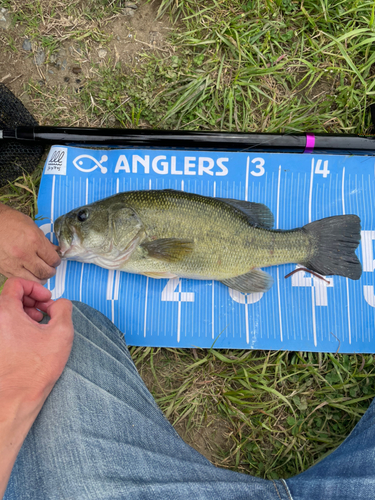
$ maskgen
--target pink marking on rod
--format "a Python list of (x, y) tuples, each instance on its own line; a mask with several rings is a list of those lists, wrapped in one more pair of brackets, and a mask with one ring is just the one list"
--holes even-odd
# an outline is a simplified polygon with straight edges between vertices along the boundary
[(306, 133), (306, 143), (304, 153), (313, 153), (313, 152), (315, 145), (315, 136), (314, 134)]

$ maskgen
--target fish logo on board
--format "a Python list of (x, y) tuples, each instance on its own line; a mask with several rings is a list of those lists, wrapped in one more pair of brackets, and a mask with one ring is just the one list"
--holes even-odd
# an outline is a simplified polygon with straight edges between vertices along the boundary
[[(73, 160), (73, 165), (79, 170), (83, 172), (91, 172), (99, 168), (102, 174), (107, 174), (108, 169), (101, 164), (109, 160), (107, 155), (102, 155), (100, 161), (90, 155), (86, 154), (82, 154)], [(83, 168), (84, 165), (87, 168)]]

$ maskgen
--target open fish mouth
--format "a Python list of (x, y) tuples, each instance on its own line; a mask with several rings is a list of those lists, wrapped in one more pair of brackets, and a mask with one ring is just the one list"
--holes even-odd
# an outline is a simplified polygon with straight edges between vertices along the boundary
[(61, 258), (67, 258), (71, 256), (73, 257), (72, 253), (76, 250), (77, 251), (78, 249), (83, 250), (80, 239), (77, 234), (75, 228), (69, 226), (70, 233), (68, 239), (62, 235), (62, 228), (60, 223), (59, 225), (55, 227), (55, 234), (58, 241), (59, 247), (59, 254)]
[(68, 244), (64, 241), (60, 241), (59, 243), (60, 253), (61, 258), (67, 257), (66, 256), (72, 248), (72, 246)]

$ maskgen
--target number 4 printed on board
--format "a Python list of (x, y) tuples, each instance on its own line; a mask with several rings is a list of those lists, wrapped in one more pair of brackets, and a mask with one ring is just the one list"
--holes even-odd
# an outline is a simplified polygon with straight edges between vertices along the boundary
[(316, 164), (314, 173), (323, 175), (323, 178), (326, 178), (330, 173), (330, 171), (328, 169), (328, 160), (324, 160), (323, 164), (323, 168), (322, 165), (322, 161), (323, 160), (319, 159)]
[[(292, 287), (309, 287), (314, 286), (315, 292), (315, 306), (328, 306), (327, 288), (334, 286), (332, 276), (329, 280), (329, 284), (317, 277), (313, 276), (306, 275), (306, 272), (301, 271), (292, 275)], [(303, 267), (299, 265), (295, 267), (298, 268)]]
[(161, 299), (162, 301), (173, 302), (194, 302), (195, 298), (195, 294), (191, 292), (181, 292), (181, 281), (177, 276), (176, 278), (169, 279), (167, 283), (162, 292)]

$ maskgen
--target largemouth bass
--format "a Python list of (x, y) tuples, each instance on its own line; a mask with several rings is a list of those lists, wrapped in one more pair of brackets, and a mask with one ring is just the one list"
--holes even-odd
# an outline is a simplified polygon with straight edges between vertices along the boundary
[(124, 192), (73, 210), (57, 219), (54, 226), (62, 257), (98, 265), (107, 269), (117, 269), (156, 278), (180, 277), (205, 280), (217, 280), (231, 288), (246, 293), (267, 291), (272, 285), (272, 276), (257, 268), (296, 262), (321, 275), (340, 275), (355, 280), (360, 278), (362, 271), (361, 265), (355, 253), (360, 241), (360, 219), (355, 215), (335, 216), (319, 220), (293, 230), (273, 230), (273, 216), (269, 208), (261, 204), (229, 199), (212, 198), (173, 190), (149, 190)]

